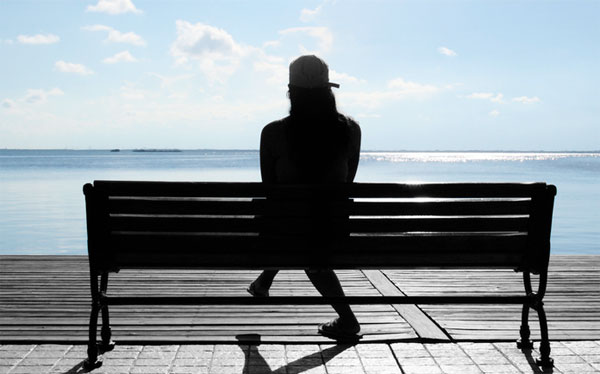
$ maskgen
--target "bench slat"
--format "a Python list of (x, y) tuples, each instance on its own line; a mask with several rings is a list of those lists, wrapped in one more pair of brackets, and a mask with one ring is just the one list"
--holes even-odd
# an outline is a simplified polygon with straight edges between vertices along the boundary
[(255, 201), (199, 200), (160, 200), (136, 197), (125, 199), (110, 199), (108, 209), (111, 214), (154, 214), (207, 215), (247, 215), (298, 216), (315, 215), (315, 209), (319, 209), (319, 214), (325, 214), (329, 211), (337, 214), (356, 215), (446, 215), (505, 215), (530, 214), (530, 200), (513, 200), (499, 201), (495, 200), (467, 201), (403, 202), (324, 202), (320, 204), (310, 204), (305, 201), (290, 202), (261, 200)]
[(431, 233), (399, 235), (367, 234), (359, 236), (341, 237), (331, 241), (320, 237), (310, 238), (305, 235), (260, 237), (255, 233), (214, 233), (205, 235), (169, 232), (161, 233), (114, 232), (108, 245), (117, 253), (124, 251), (137, 251), (141, 253), (163, 252), (167, 249), (174, 252), (196, 252), (200, 257), (204, 253), (249, 253), (259, 256), (265, 254), (283, 256), (296, 252), (300, 253), (321, 255), (334, 252), (346, 252), (350, 256), (358, 256), (364, 253), (371, 255), (388, 253), (379, 260), (384, 267), (390, 257), (402, 257), (404, 253), (412, 251), (426, 252), (431, 255), (446, 251), (457, 251), (465, 253), (480, 253), (486, 251), (522, 252), (527, 246), (527, 233)]
[[(264, 217), (258, 220), (251, 216), (222, 216), (200, 217), (196, 216), (134, 215), (116, 215), (111, 218), (111, 231), (134, 231), (147, 232), (158, 231), (181, 232), (246, 232), (281, 231), (286, 232), (302, 230), (307, 224), (306, 219), (294, 217)], [(401, 217), (353, 217), (348, 220), (334, 219), (331, 223), (345, 226), (349, 232), (363, 233), (390, 232), (412, 232), (416, 231), (427, 232), (452, 231), (461, 232), (488, 231), (527, 231), (529, 221), (527, 216), (475, 217), (449, 216), (445, 217), (415, 216)]]
[(361, 183), (315, 186), (308, 190), (302, 185), (271, 185), (255, 182), (158, 182), (136, 181), (95, 181), (93, 186), (103, 193), (110, 196), (170, 196), (259, 197), (284, 195), (286, 196), (313, 197), (325, 194), (332, 194), (340, 196), (357, 197), (461, 197), (469, 198), (478, 197), (529, 197), (546, 189), (546, 183), (438, 183), (416, 184), (372, 183)]

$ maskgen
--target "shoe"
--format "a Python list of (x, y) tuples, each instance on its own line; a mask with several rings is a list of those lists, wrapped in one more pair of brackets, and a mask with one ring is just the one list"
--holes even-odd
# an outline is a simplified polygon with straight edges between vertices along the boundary
[(342, 327), (339, 321), (339, 317), (333, 320), (319, 325), (318, 328), (318, 333), (326, 337), (339, 341), (347, 341), (349, 342), (356, 341), (362, 338), (362, 335), (359, 334), (360, 329), (360, 325), (356, 324), (355, 326), (347, 327)]
[(247, 287), (247, 292), (251, 294), (252, 296), (257, 297), (268, 297), (269, 295), (269, 291), (267, 290), (265, 291), (258, 288), (255, 282), (252, 282), (248, 288)]

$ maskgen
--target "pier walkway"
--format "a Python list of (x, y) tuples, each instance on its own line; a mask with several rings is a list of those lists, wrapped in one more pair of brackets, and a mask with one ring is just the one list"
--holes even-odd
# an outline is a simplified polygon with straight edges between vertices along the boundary
[[(358, 345), (351, 347), (338, 346), (317, 334), (316, 325), (335, 316), (330, 306), (111, 306), (111, 323), (118, 348), (107, 354), (107, 363), (96, 372), (227, 373), (338, 373), (360, 373), (541, 372), (531, 364), (531, 355), (524, 354), (513, 346), (520, 326), (520, 307), (509, 305), (373, 305), (359, 305), (353, 307), (363, 327), (364, 337)], [(90, 303), (87, 256), (0, 256), (0, 373), (43, 372), (80, 372), (85, 350)], [(545, 301), (556, 373), (600, 371), (600, 256), (553, 256), (550, 265), (548, 290)], [(511, 271), (467, 270), (421, 270), (338, 271), (342, 284), (348, 295), (390, 295), (471, 294), (481, 292), (515, 293), (522, 290), (521, 277)], [(121, 295), (241, 295), (258, 272), (180, 271), (125, 271), (110, 276), (109, 291)], [(318, 295), (302, 272), (287, 271), (279, 273), (272, 290), (273, 295)], [(531, 313), (532, 339), (539, 340), (538, 326), (535, 313)]]

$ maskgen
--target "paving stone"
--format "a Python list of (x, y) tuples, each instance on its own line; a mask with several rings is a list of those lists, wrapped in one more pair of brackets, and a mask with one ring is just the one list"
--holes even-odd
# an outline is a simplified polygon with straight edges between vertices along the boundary
[(563, 373), (575, 373), (579, 374), (584, 373), (595, 373), (597, 372), (594, 367), (588, 364), (575, 364), (555, 362), (555, 367)]
[(406, 374), (441, 374), (443, 373), (441, 369), (437, 366), (432, 365), (430, 366), (424, 365), (426, 366), (406, 366), (402, 365), (401, 367), (402, 371)]
[(471, 365), (440, 365), (440, 366), (442, 370), (445, 374), (475, 374), (482, 373), (482, 372), (477, 366)]
[(340, 366), (345, 366), (349, 367), (358, 366), (362, 365), (360, 360), (358, 357), (352, 358), (354, 357), (351, 357), (347, 358), (334, 358), (327, 361), (325, 361), (325, 365), (327, 365), (327, 367)]
[(20, 358), (0, 358), (0, 366), (12, 366), (19, 362), (22, 359)]
[[(328, 374), (324, 367), (316, 367), (314, 368), (309, 368), (303, 371), (298, 371), (297, 372), (295, 368), (288, 368), (287, 373), (288, 374), (300, 374), (298, 373), (307, 374)], [(271, 374), (269, 373), (259, 373), (262, 374)], [(280, 373), (283, 374), (283, 373), (284, 372)]]
[(27, 357), (20, 362), (19, 361), (19, 366), (51, 366), (55, 364), (59, 359), (58, 357), (51, 357), (35, 358), (31, 358)]
[(141, 359), (139, 358), (135, 360), (135, 366), (153, 366), (157, 367), (160, 366), (164, 366), (168, 367), (171, 363), (174, 360), (170, 359)]
[(322, 358), (320, 357), (302, 357), (302, 358), (291, 360), (288, 357), (288, 366), (306, 366), (308, 365), (312, 367), (319, 365), (322, 365), (324, 362)]
[(175, 367), (170, 369), (169, 373), (172, 374), (208, 374), (209, 372), (209, 367), (203, 366), (205, 367)]
[(212, 374), (246, 374), (247, 371), (244, 371), (243, 367), (226, 366), (224, 367), (213, 367), (209, 368), (209, 373)]
[(464, 351), (458, 346), (454, 344), (425, 344), (425, 348), (435, 357), (465, 357), (466, 355)]
[(479, 368), (486, 374), (511, 374), (522, 373), (522, 371), (515, 367), (511, 365), (480, 365)]
[[(104, 354), (107, 357), (113, 358), (128, 359), (133, 359), (137, 358), (140, 354), (140, 352), (132, 351), (111, 351)], [(65, 356), (70, 356), (72, 352), (70, 352)], [(82, 356), (85, 358), (86, 356), (87, 355)]]
[(364, 369), (366, 373), (367, 374), (403, 374), (398, 366), (387, 366), (383, 365), (381, 366), (365, 366)]
[(363, 366), (354, 366), (352, 367), (334, 367), (330, 368), (328, 366), (326, 370), (328, 374), (365, 374), (365, 372), (362, 367)]
[[(465, 356), (454, 357), (450, 356), (440, 356), (442, 357), (435, 356), (435, 362), (440, 365), (472, 365), (474, 364), (473, 360), (469, 357), (465, 355)], [(430, 360), (434, 361), (433, 359)]]
[(84, 363), (83, 362), (83, 359), (77, 358), (71, 358), (63, 357), (59, 359), (59, 361), (55, 364), (64, 366), (69, 365), (73, 366)]
[(360, 359), (364, 367), (377, 366), (397, 366), (396, 360), (392, 357), (384, 358), (365, 358), (361, 356), (361, 358)]
[(0, 358), (22, 358), (29, 353), (31, 349), (27, 350), (8, 350), (0, 351)]
[(412, 357), (410, 358), (405, 358), (399, 359), (400, 365), (403, 366), (436, 366), (436, 361), (432, 358), (434, 357)]
[(405, 358), (416, 358), (431, 357), (431, 354), (423, 347), (416, 348), (412, 347), (408, 348), (406, 346), (397, 344), (392, 344), (391, 348), (394, 354), (398, 359)]
[(584, 360), (589, 363), (600, 363), (600, 354), (596, 355), (581, 355), (580, 357)]
[(131, 366), (135, 363), (135, 359), (131, 358), (112, 358), (111, 356), (105, 357), (107, 356), (103, 357), (103, 363), (104, 365), (117, 366)]
[(489, 364), (502, 365), (506, 365), (510, 364), (507, 358), (499, 352), (493, 352), (492, 351), (482, 354), (472, 354), (468, 356), (477, 364)]
[[(130, 374), (130, 368), (128, 367), (101, 367), (99, 368), (94, 370), (90, 373), (97, 374)], [(82, 372), (85, 373), (85, 371)]]
[(52, 366), (51, 365), (45, 366), (20, 366), (20, 365), (10, 370), (9, 374), (46, 374), (50, 372), (52, 368)]
[(169, 368), (168, 367), (160, 366), (134, 366), (134, 367), (130, 369), (130, 373), (133, 374), (167, 374)]

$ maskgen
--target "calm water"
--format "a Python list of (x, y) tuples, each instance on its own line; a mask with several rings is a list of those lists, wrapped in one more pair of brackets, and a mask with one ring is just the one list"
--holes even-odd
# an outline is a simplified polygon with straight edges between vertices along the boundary
[[(187, 151), (172, 153), (154, 153), (94, 151), (78, 151), (0, 150), (0, 254), (87, 254), (82, 184), (98, 179), (196, 181), (260, 181), (258, 151)], [(552, 252), (558, 254), (600, 254), (600, 153), (550, 153), (414, 152), (362, 152), (356, 182), (382, 181), (387, 182), (527, 182), (540, 181), (555, 184), (558, 189), (555, 207), (552, 236)]]

